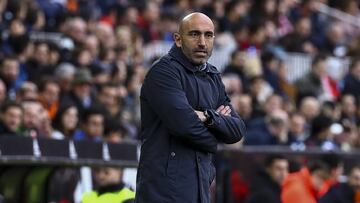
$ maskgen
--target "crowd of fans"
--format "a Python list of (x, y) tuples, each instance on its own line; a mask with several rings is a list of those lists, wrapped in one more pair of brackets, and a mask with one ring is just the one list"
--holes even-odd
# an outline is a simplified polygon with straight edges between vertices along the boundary
[[(226, 46), (235, 47), (226, 66), (217, 68), (222, 71), (223, 81), (234, 108), (246, 123), (247, 133), (244, 141), (230, 147), (238, 148), (242, 145), (284, 145), (301, 151), (309, 147), (319, 147), (324, 150), (349, 150), (360, 147), (360, 28), (319, 11), (322, 5), (327, 5), (356, 20), (360, 20), (359, 1), (354, 0), (196, 0), (45, 0), (0, 0), (0, 135), (39, 137), (57, 139), (92, 140), (97, 141), (105, 140), (116, 143), (127, 139), (136, 141), (140, 127), (139, 93), (144, 77), (152, 62), (158, 58), (146, 59), (145, 47), (156, 42), (173, 43), (172, 34), (177, 31), (177, 22), (189, 12), (199, 11), (208, 15), (216, 25), (215, 50)], [(286, 54), (290, 52), (302, 53), (312, 57), (310, 71), (292, 83), (286, 79), (288, 72), (292, 67), (285, 66)], [(272, 188), (280, 195), (280, 184), (284, 183), (287, 172), (287, 160), (280, 157), (269, 160), (261, 174), (269, 181), (269, 177), (274, 179), (270, 184), (278, 186)], [(350, 64), (345, 75), (334, 77), (328, 72), (329, 56), (349, 60)], [(350, 182), (340, 187), (359, 187), (359, 167), (354, 167), (349, 176)], [(302, 170), (297, 174), (317, 177), (323, 169), (320, 164)], [(279, 160), (286, 170), (272, 171)], [(259, 197), (250, 192), (248, 202)], [(264, 188), (257, 189), (255, 180), (254, 191), (263, 192)], [(323, 199), (334, 199), (329, 192)], [(285, 182), (291, 184), (291, 178)]]
[[(210, 16), (216, 24), (216, 48), (232, 43), (237, 48), (232, 52), (229, 64), (225, 67), (219, 67), (223, 72), (224, 83), (235, 109), (246, 122), (248, 132), (243, 145), (289, 145), (293, 147), (318, 146), (326, 150), (339, 149), (348, 150), (359, 146), (359, 116), (360, 60), (357, 55), (360, 50), (359, 29), (319, 12), (320, 5), (326, 4), (355, 18), (359, 18), (359, 2), (355, 0), (336, 1), (332, 0), (222, 0), (212, 1), (208, 0), (146, 1), (95, 1), (70, 0), (66, 1), (28, 0), (6, 0), (0, 2), (0, 27), (1, 33), (0, 60), (0, 92), (1, 114), (0, 134), (8, 134), (59, 139), (69, 138), (79, 140), (87, 139), (119, 142), (123, 139), (136, 139), (140, 126), (139, 90), (150, 64), (144, 60), (144, 46), (159, 41), (172, 42), (172, 33), (176, 32), (178, 20), (188, 12), (200, 11)], [(292, 84), (286, 78), (288, 68), (284, 62), (285, 52), (301, 52), (313, 57), (310, 71)], [(349, 73), (339, 80), (331, 77), (327, 72), (328, 56), (343, 58), (350, 57)]]

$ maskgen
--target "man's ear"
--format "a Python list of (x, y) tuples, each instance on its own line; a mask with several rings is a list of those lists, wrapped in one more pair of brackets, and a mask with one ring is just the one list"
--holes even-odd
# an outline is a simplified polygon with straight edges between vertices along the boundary
[(177, 47), (181, 47), (181, 38), (179, 33), (174, 33), (173, 38), (174, 36), (174, 40), (175, 42)]

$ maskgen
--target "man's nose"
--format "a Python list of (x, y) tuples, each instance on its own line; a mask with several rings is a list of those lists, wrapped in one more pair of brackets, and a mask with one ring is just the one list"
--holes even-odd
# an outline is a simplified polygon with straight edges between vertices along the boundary
[(205, 46), (206, 45), (205, 41), (205, 37), (202, 33), (199, 37), (198, 41), (198, 45), (201, 46)]

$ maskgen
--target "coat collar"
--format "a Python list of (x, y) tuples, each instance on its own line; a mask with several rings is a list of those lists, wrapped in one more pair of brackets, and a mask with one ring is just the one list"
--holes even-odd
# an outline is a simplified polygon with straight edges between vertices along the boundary
[[(192, 72), (196, 72), (200, 71), (195, 65), (191, 63), (189, 59), (185, 56), (180, 47), (177, 47), (175, 42), (169, 52), (169, 54), (172, 58), (178, 62), (188, 70)], [(203, 71), (215, 74), (219, 74), (220, 72), (212, 65), (208, 63), (206, 63), (206, 69)]]

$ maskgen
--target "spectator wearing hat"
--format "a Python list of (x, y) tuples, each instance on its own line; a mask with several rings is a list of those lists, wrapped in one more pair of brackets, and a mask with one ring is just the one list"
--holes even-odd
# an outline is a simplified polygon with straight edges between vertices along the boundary
[(72, 88), (70, 92), (62, 98), (61, 103), (62, 105), (67, 104), (74, 104), (76, 105), (78, 109), (80, 114), (86, 109), (90, 108), (92, 106), (97, 104), (97, 100), (96, 99), (92, 93), (92, 77), (90, 71), (84, 68), (83, 68), (76, 70), (72, 84)]

